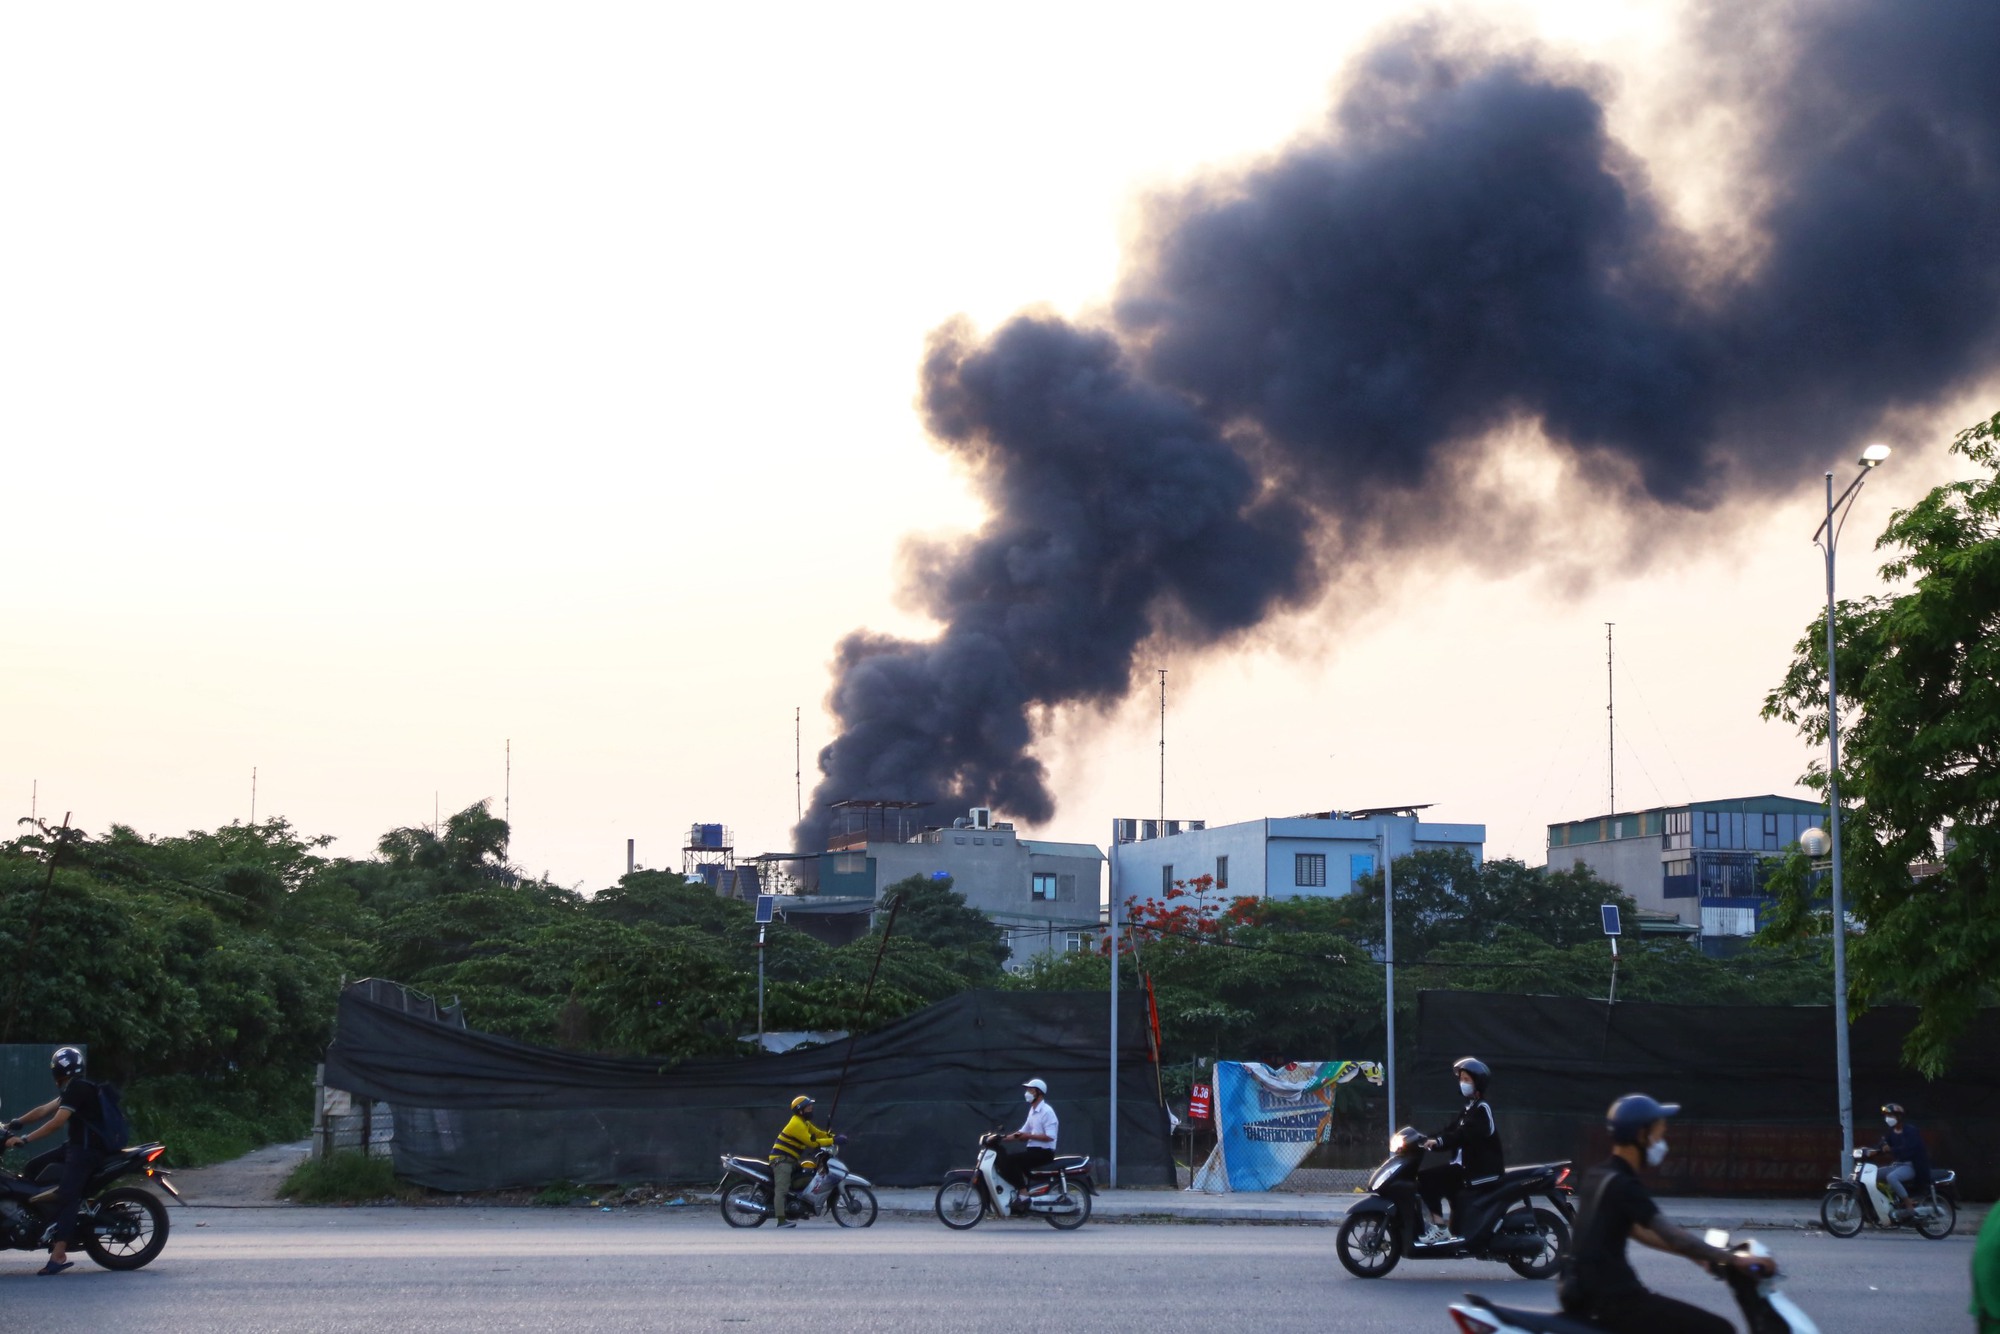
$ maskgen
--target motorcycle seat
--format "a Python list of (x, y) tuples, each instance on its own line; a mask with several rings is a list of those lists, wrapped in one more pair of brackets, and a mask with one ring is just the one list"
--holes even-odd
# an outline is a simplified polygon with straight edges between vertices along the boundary
[(1955, 1183), (1956, 1177), (1955, 1170), (1933, 1170), (1930, 1177), (1931, 1185), (1936, 1186), (1945, 1186)]
[(1558, 1313), (1533, 1311), (1505, 1307), (1472, 1294), (1466, 1294), (1466, 1301), (1482, 1306), (1509, 1325), (1536, 1334), (1603, 1334), (1602, 1329)]
[(1027, 1175), (1037, 1177), (1055, 1176), (1065, 1172), (1073, 1174), (1087, 1170), (1090, 1160), (1088, 1155), (1065, 1155), (1057, 1157), (1047, 1164), (1030, 1170)]
[(1482, 1191), (1511, 1186), (1542, 1176), (1553, 1176), (1561, 1171), (1562, 1164), (1535, 1164), (1506, 1169), (1496, 1178), (1476, 1183), (1468, 1183), (1468, 1191)]

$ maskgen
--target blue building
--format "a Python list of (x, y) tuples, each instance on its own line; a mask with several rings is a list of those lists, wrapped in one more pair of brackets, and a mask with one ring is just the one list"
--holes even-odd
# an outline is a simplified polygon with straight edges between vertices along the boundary
[(1113, 890), (1123, 899), (1157, 899), (1177, 882), (1192, 882), (1205, 875), (1214, 878), (1213, 893), (1222, 899), (1344, 895), (1379, 868), (1384, 832), (1392, 858), (1432, 849), (1465, 851), (1477, 861), (1483, 859), (1484, 825), (1428, 822), (1417, 814), (1425, 807), (1402, 807), (1348, 812), (1332, 811), (1261, 819), (1210, 827), (1199, 821), (1116, 820), (1111, 860)]
[(1726, 954), (1756, 932), (1770, 900), (1764, 889), (1771, 862), (1798, 843), (1802, 830), (1822, 823), (1825, 811), (1817, 802), (1772, 794), (1626, 812), (1549, 825), (1548, 866), (1552, 871), (1582, 866), (1627, 892), (1641, 910), (1670, 914), (1699, 930), (1705, 952)]

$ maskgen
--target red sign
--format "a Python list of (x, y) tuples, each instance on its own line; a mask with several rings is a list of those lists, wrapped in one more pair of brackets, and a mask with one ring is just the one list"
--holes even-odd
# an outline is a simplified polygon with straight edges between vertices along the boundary
[(1188, 1119), (1192, 1121), (1204, 1121), (1211, 1118), (1211, 1086), (1204, 1084), (1194, 1084), (1191, 1089), (1188, 1110)]

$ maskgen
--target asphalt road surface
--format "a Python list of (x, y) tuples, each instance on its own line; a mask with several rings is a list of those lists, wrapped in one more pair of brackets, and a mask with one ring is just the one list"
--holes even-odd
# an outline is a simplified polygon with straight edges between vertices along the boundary
[[(1034, 1221), (987, 1222), (964, 1235), (930, 1221), (885, 1216), (871, 1229), (844, 1231), (822, 1219), (791, 1229), (728, 1230), (711, 1209), (664, 1213), (431, 1208), (427, 1209), (176, 1209), (168, 1249), (150, 1268), (126, 1275), (101, 1271), (85, 1259), (59, 1278), (33, 1277), (42, 1256), (0, 1251), (0, 1327), (10, 1331), (322, 1331), (343, 1334), (383, 1331), (652, 1330), (918, 1331), (1137, 1330), (1150, 1334), (1205, 1334), (1249, 1323), (1265, 1331), (1451, 1334), (1445, 1304), (1470, 1288), (1509, 1305), (1553, 1307), (1552, 1285), (1522, 1281), (1495, 1263), (1404, 1264), (1384, 1280), (1356, 1281), (1337, 1266), (1331, 1227), (1095, 1224), (1065, 1235)], [(1790, 1272), (1785, 1287), (1827, 1334), (1967, 1329), (1969, 1235), (1932, 1243), (1904, 1233), (1839, 1241), (1814, 1232), (1759, 1233)], [(1641, 1276), (1655, 1288), (1736, 1316), (1725, 1290), (1685, 1261), (1641, 1251)]]

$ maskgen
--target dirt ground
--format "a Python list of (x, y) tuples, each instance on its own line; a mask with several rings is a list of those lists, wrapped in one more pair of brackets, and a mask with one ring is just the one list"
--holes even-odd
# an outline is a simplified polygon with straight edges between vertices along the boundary
[(307, 1157), (311, 1141), (302, 1140), (293, 1143), (267, 1146), (238, 1159), (202, 1168), (174, 1171), (170, 1179), (189, 1204), (208, 1205), (277, 1205), (279, 1187), (291, 1169)]

